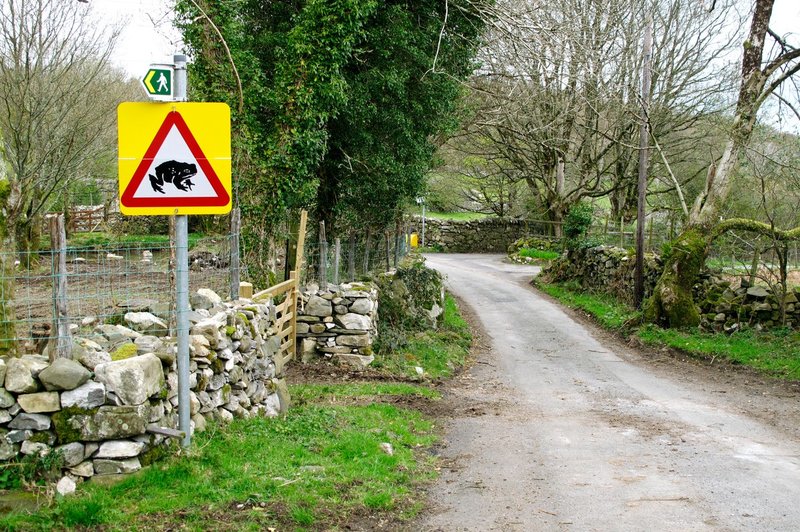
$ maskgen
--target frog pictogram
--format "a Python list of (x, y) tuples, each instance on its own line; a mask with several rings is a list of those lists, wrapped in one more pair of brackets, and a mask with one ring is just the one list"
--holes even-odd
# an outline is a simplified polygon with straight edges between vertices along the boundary
[(167, 161), (155, 167), (155, 171), (156, 175), (148, 174), (151, 186), (154, 191), (164, 194), (163, 187), (165, 183), (170, 183), (179, 190), (186, 192), (190, 192), (194, 184), (191, 180), (197, 173), (197, 168), (195, 164), (175, 161)]

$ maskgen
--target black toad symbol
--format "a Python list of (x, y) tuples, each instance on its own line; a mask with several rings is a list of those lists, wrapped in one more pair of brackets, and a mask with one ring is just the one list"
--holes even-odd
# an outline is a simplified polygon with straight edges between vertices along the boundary
[(164, 194), (163, 187), (164, 183), (171, 183), (179, 190), (187, 192), (191, 191), (194, 184), (191, 180), (197, 173), (197, 168), (195, 164), (191, 163), (185, 163), (174, 161), (167, 161), (155, 167), (156, 175), (148, 174), (151, 185), (154, 191)]

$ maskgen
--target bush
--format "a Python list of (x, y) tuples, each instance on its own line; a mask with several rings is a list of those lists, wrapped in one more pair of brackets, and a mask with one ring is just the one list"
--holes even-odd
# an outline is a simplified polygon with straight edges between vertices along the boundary
[(570, 249), (575, 249), (583, 246), (586, 234), (591, 225), (593, 216), (593, 210), (592, 206), (586, 203), (577, 203), (570, 208), (565, 219), (563, 227), (566, 247)]
[(440, 273), (425, 266), (423, 257), (411, 254), (400, 266), (393, 275), (383, 275), (378, 278), (380, 313), (378, 343), (377, 349), (381, 352), (390, 351), (406, 345), (408, 336), (418, 332), (437, 328), (444, 303), (443, 279)]

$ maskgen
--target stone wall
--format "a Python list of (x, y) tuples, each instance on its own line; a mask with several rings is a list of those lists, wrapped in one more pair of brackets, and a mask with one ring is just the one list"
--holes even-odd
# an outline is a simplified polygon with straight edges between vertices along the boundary
[[(629, 303), (633, 303), (635, 253), (617, 247), (599, 246), (590, 248), (582, 248), (568, 251), (542, 272), (542, 278), (549, 282), (566, 282), (571, 281), (579, 283), (583, 289), (607, 293)], [(661, 273), (663, 265), (659, 257), (653, 254), (645, 254), (645, 273), (644, 277), (645, 297), (649, 297)]]
[[(501, 218), (485, 218), (480, 220), (466, 221), (451, 221), (431, 219), (426, 219), (425, 230), (425, 246), (447, 252), (482, 253), (505, 253), (512, 242), (527, 234), (541, 230), (543, 228), (533, 227), (529, 221)], [(412, 230), (420, 234), (422, 227), (421, 218), (416, 218), (412, 223)]]
[[(178, 387), (175, 339), (166, 337), (168, 326), (155, 315), (145, 312), (129, 312), (124, 319), (125, 325), (97, 325), (91, 338), (75, 338), (72, 359), (57, 359), (51, 364), (46, 356), (37, 355), (0, 359), (0, 460), (6, 461), (29, 455), (59, 451), (63, 458), (65, 476), (59, 484), (59, 490), (69, 491), (70, 483), (95, 475), (133, 472), (150, 461), (156, 449), (168, 441), (167, 437), (154, 432), (156, 428), (176, 429), (178, 425)], [(279, 341), (274, 328), (274, 308), (271, 303), (257, 303), (247, 300), (225, 303), (210, 290), (201, 290), (191, 296), (193, 310), (190, 315), (190, 400), (193, 431), (203, 431), (208, 420), (224, 421), (258, 415), (274, 416), (288, 407), (288, 395), (282, 378), (283, 368), (275, 364)]]
[[(699, 284), (695, 286), (695, 301), (699, 302), (702, 324), (706, 329), (731, 333), (737, 330), (750, 327), (757, 329), (768, 329), (784, 325), (781, 313), (780, 297), (769, 287), (760, 285), (751, 286), (747, 278), (743, 278), (736, 284), (716, 276), (705, 274)], [(796, 328), (800, 327), (800, 287), (796, 287), (783, 296), (785, 315), (785, 326)]]
[[(693, 296), (701, 311), (701, 326), (708, 330), (731, 332), (745, 328), (766, 329), (783, 326), (800, 328), (800, 287), (796, 287), (783, 296), (785, 321), (781, 312), (781, 298), (768, 287), (761, 285), (750, 285), (747, 278), (731, 280), (710, 272), (703, 272), (693, 289)], [(600, 246), (593, 248), (572, 250), (554, 262), (542, 272), (542, 279), (548, 282), (578, 282), (583, 289), (610, 294), (622, 300), (632, 304), (635, 255), (620, 248)], [(645, 297), (650, 297), (664, 265), (658, 256), (647, 254), (645, 265)]]
[(359, 283), (355, 282), (338, 285), (330, 285), (323, 291), (316, 285), (309, 285), (302, 291), (301, 304), (297, 320), (297, 335), (304, 362), (317, 356), (332, 358), (338, 362), (363, 368), (373, 362), (372, 345), (377, 335), (378, 289), (373, 283)]

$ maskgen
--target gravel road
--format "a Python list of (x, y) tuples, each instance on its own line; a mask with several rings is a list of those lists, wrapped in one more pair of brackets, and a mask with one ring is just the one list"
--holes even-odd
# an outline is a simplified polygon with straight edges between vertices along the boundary
[(449, 289), (472, 310), (484, 335), (474, 368), (460, 376), (444, 399), (453, 404), (453, 415), (446, 423), (446, 443), (440, 451), (445, 463), (440, 479), (430, 490), (433, 509), (413, 528), (428, 531), (488, 530), (519, 531), (545, 530), (652, 531), (800, 530), (800, 391), (795, 384), (769, 382), (732, 367), (722, 368), (628, 347), (542, 296), (527, 284), (539, 268), (505, 263), (499, 255), (428, 255), (428, 265), (447, 275)]

